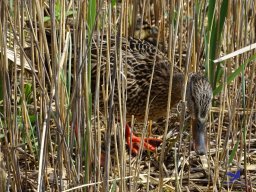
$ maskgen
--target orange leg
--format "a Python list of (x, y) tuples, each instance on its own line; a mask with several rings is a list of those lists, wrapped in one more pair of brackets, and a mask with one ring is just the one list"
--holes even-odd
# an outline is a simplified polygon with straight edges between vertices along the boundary
[[(131, 129), (129, 125), (127, 123), (126, 125), (126, 130), (125, 135), (127, 144), (131, 150), (132, 153), (136, 155), (138, 154), (140, 145), (141, 145), (141, 138), (137, 136), (135, 136), (132, 132), (131, 134)], [(144, 138), (143, 150), (144, 149), (154, 152), (152, 151), (155, 151), (157, 146), (159, 146), (162, 142), (162, 140), (161, 139), (153, 138)], [(105, 159), (105, 155), (106, 154), (102, 153), (100, 158), (100, 162), (101, 166), (103, 166)], [(78, 138), (78, 129), (77, 124), (74, 129), (76, 138)]]
[[(126, 140), (127, 144), (131, 150), (132, 153), (137, 155), (139, 150), (139, 147), (141, 143), (141, 138), (136, 136), (132, 133), (131, 134), (131, 129), (129, 125), (127, 123), (126, 125)], [(162, 141), (161, 139), (153, 138), (144, 138), (144, 142), (143, 149), (145, 149), (151, 151), (155, 151), (157, 146), (161, 144), (159, 143), (162, 143)]]

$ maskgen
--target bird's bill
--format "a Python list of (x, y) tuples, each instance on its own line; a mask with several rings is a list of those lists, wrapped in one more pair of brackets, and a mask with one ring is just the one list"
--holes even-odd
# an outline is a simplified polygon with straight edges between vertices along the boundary
[(207, 147), (206, 136), (205, 127), (204, 123), (198, 120), (193, 120), (192, 132), (193, 136), (193, 141), (194, 149), (198, 155), (205, 155), (207, 151)]

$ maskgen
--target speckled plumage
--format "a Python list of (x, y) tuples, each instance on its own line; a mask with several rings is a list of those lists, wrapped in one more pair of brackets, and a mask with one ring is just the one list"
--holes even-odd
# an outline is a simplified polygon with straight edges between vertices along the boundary
[[(170, 73), (170, 63), (163, 53), (146, 41), (129, 38), (129, 39), (121, 38), (122, 46), (121, 50), (122, 60), (121, 62), (124, 68), (127, 68), (126, 82), (127, 86), (127, 102), (126, 100), (127, 117), (134, 115), (136, 119), (140, 120), (143, 119), (145, 113), (147, 97), (154, 61), (156, 62), (151, 91), (150, 98), (149, 119), (153, 120), (166, 115)], [(207, 118), (206, 117), (209, 110), (212, 97), (212, 90), (210, 85), (204, 77), (196, 73), (192, 73), (189, 77), (186, 96), (188, 102), (188, 106), (193, 120), (195, 120), (195, 128), (198, 121), (204, 125)], [(184, 74), (175, 67), (173, 76), (172, 95), (171, 106), (173, 106), (179, 102), (181, 98), (183, 88)], [(95, 84), (96, 75), (99, 58), (96, 54), (96, 48), (100, 48), (100, 45), (96, 47), (96, 43), (93, 43), (92, 54), (92, 84)], [(101, 83), (103, 83), (103, 77), (106, 70), (107, 62), (106, 42), (102, 41), (101, 71)], [(115, 55), (117, 50), (115, 42), (112, 38), (109, 48), (110, 48), (110, 68), (112, 67), (115, 60)], [(204, 154), (206, 149), (204, 148), (197, 149), (199, 154)], [(198, 137), (199, 142), (195, 141), (196, 144), (205, 144), (204, 139), (202, 142), (201, 137)], [(114, 100), (117, 101), (117, 95)], [(201, 129), (205, 127), (200, 126)], [(122, 74), (125, 75), (124, 71)]]
[[(154, 46), (147, 42), (142, 40), (132, 39), (133, 38), (128, 39), (122, 38), (122, 62), (127, 68), (127, 75), (126, 79), (127, 85), (127, 99), (126, 103), (127, 111), (127, 116), (135, 115), (136, 119), (142, 119), (145, 113), (147, 96), (154, 62), (154, 56), (156, 61), (151, 91), (150, 100), (150, 105), (149, 118), (153, 120), (165, 115), (166, 111), (170, 73), (170, 64), (168, 60), (163, 53), (156, 49)], [(178, 102), (181, 98), (181, 94), (183, 81), (183, 75), (176, 67), (173, 79), (173, 90), (175, 90), (175, 94), (172, 95), (172, 106)], [(96, 78), (97, 56), (93, 54), (92, 71), (92, 84), (94, 84)], [(110, 47), (110, 60), (111, 66), (113, 66), (114, 58), (116, 51), (116, 47), (114, 43)], [(101, 67), (102, 75), (105, 71), (105, 68), (107, 59), (106, 55), (103, 55), (101, 59)], [(104, 53), (107, 47), (104, 47), (103, 52)], [(105, 41), (104, 46), (106, 46)], [(101, 83), (104, 81), (102, 79)]]

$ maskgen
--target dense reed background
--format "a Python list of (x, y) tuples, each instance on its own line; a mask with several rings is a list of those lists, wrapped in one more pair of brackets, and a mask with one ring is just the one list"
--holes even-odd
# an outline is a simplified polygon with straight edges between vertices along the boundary
[[(0, 191), (74, 191), (229, 191), (256, 191), (256, 112), (255, 99), (256, 91), (255, 50), (249, 48), (245, 53), (242, 48), (250, 45), (255, 47), (256, 35), (256, 6), (253, 0), (242, 1), (214, 0), (205, 1), (189, 0), (172, 1), (158, 0), (130, 0), (122, 1), (82, 0), (78, 1), (50, 0), (21, 1), (15, 0), (1, 0), (0, 5), (0, 139)], [(119, 61), (116, 67), (116, 73), (106, 70), (106, 86), (94, 85), (96, 99), (92, 100), (91, 65), (94, 56), (91, 51), (92, 42), (98, 42), (102, 35), (114, 39), (119, 36), (145, 39), (152, 38), (156, 46), (167, 55), (172, 65), (178, 66), (184, 73), (201, 72), (207, 77), (214, 91), (214, 98), (209, 116), (208, 133), (208, 155), (199, 157), (190, 149), (190, 122), (183, 110), (173, 108), (170, 120), (166, 118), (152, 125), (145, 120), (144, 125), (134, 125), (134, 130), (139, 134), (165, 135), (168, 139), (165, 147), (160, 146), (155, 153), (145, 152), (137, 156), (131, 155), (125, 145), (124, 127), (126, 122), (126, 84), (122, 74), (126, 74), (126, 68)], [(109, 76), (113, 77), (113, 73), (117, 81), (119, 101), (118, 113), (114, 113), (110, 101)], [(99, 110), (99, 90), (105, 93), (104, 101), (107, 107), (103, 110)], [(233, 56), (220, 62), (215, 60), (233, 52)], [(102, 53), (100, 44), (96, 55), (99, 59)], [(149, 32), (143, 28), (143, 21), (147, 21)], [(186, 104), (184, 99), (177, 108), (184, 108)], [(120, 56), (120, 46), (116, 46), (116, 56)], [(235, 180), (228, 176), (231, 173), (236, 174)], [(97, 79), (101, 75), (98, 68)], [(75, 136), (76, 127), (79, 134)], [(169, 134), (169, 130), (176, 130)]]

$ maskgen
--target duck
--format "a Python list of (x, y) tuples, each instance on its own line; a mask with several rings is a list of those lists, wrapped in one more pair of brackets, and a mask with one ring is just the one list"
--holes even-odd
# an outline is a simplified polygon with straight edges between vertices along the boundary
[[(148, 118), (153, 121), (166, 116), (171, 64), (165, 54), (163, 53), (152, 44), (144, 40), (128, 37), (129, 38), (121, 37), (118, 40), (121, 46), (120, 55), (122, 67), (128, 71), (117, 71), (124, 77), (126, 84), (126, 116), (128, 120), (133, 115), (137, 122), (144, 122), (144, 118), (147, 104), (147, 97), (150, 86), (152, 71), (154, 69), (150, 94)], [(192, 120), (192, 134), (194, 150), (199, 155), (204, 155), (207, 151), (206, 126), (208, 113), (210, 109), (213, 95), (211, 85), (202, 73), (189, 73), (186, 91), (186, 95), (187, 107)], [(108, 42), (105, 37), (101, 37), (96, 41), (92, 41), (91, 48), (91, 73), (92, 93), (95, 93), (97, 71), (100, 69), (100, 85), (102, 85), (106, 79), (106, 69), (113, 71), (117, 50), (117, 38), (109, 38)], [(127, 144), (133, 154), (138, 154), (139, 146), (143, 144), (143, 150), (155, 151), (156, 147), (152, 142), (161, 142), (161, 140), (156, 138), (145, 138), (143, 142), (141, 138), (132, 133), (130, 126), (126, 123), (125, 130), (125, 136)], [(185, 74), (179, 69), (174, 67), (171, 96), (171, 107), (173, 107), (182, 100), (182, 95), (185, 78)], [(114, 104), (118, 109), (118, 95), (117, 86), (114, 87)], [(103, 110), (103, 99), (102, 92), (100, 92), (100, 109)], [(109, 85), (111, 90), (113, 85)]]

